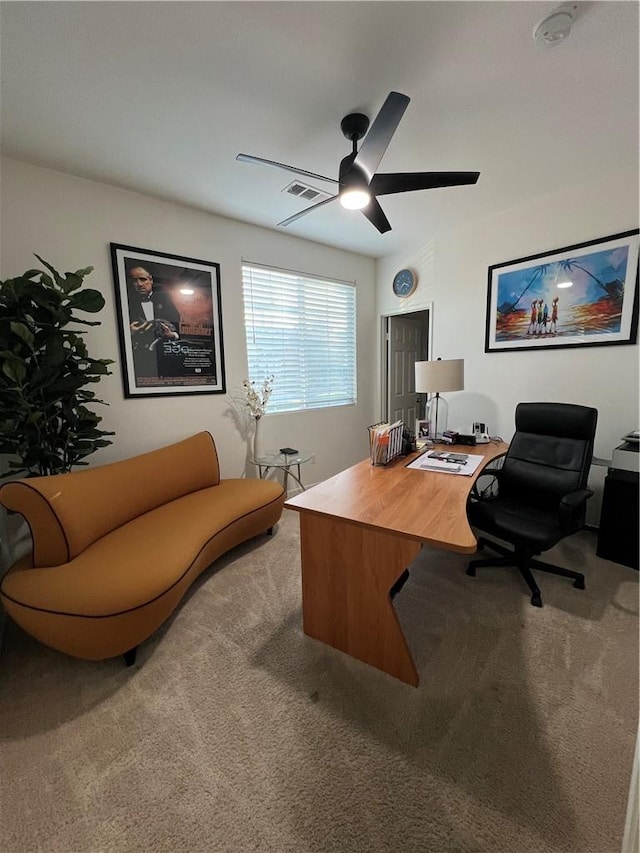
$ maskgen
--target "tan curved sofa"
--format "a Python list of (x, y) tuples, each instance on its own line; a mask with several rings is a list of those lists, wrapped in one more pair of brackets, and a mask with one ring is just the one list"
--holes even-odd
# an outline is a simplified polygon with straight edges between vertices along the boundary
[(195, 578), (224, 552), (253, 537), (270, 531), (281, 516), (285, 497), (283, 487), (272, 481), (253, 479), (220, 479), (217, 451), (211, 434), (204, 431), (173, 445), (122, 461), (66, 474), (12, 481), (0, 486), (0, 504), (25, 516), (33, 537), (33, 552), (13, 565), (1, 581), (0, 596), (8, 613), (25, 631), (48, 646), (80, 658), (99, 660), (123, 654), (128, 665), (134, 662), (137, 646), (157, 629), (174, 610)]

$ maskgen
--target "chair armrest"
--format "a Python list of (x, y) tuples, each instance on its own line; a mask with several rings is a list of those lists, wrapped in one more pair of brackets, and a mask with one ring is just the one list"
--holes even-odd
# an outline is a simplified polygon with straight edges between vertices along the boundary
[(491, 475), (499, 477), (502, 471), (502, 467), (494, 468), (490, 467), (486, 467), (481, 470), (479, 476), (487, 475)]
[[(481, 470), (471, 489), (469, 497), (473, 501), (485, 500), (486, 499), (494, 494), (494, 487), (499, 481), (500, 475), (502, 471), (502, 466), (497, 467), (487, 467)], [(478, 482), (482, 476), (491, 476), (495, 479), (481, 491), (478, 489)]]
[(574, 527), (576, 522), (579, 518), (577, 511), (583, 507), (587, 500), (594, 494), (593, 490), (587, 488), (574, 491), (564, 496), (561, 500), (559, 506), (559, 511), (561, 526), (565, 529), (570, 529)]
[(480, 471), (478, 478), (486, 475), (493, 476), (498, 483), (503, 472), (504, 464), (507, 455), (507, 451), (506, 451), (493, 458), (489, 464)]

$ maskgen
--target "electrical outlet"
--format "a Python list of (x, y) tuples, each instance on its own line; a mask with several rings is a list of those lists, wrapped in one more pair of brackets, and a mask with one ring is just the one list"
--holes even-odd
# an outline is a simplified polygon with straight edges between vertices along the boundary
[(309, 461), (311, 465), (314, 465), (316, 461), (316, 459), (315, 454), (312, 454)]

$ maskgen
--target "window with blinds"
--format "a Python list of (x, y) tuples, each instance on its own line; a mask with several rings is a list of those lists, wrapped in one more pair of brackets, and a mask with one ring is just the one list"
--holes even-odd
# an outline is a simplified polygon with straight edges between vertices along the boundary
[(356, 403), (356, 289), (354, 284), (248, 263), (243, 265), (243, 291), (249, 375), (259, 386), (267, 375), (275, 375), (273, 390), (267, 406), (267, 413), (295, 411), (352, 404)]

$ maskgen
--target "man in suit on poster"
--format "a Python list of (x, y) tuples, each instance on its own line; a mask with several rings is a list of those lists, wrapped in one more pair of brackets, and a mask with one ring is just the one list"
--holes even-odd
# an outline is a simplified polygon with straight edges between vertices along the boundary
[(163, 343), (179, 339), (179, 330), (180, 316), (168, 294), (161, 289), (155, 288), (152, 274), (144, 266), (138, 265), (129, 269), (127, 274), (128, 284), (128, 297), (130, 328), (134, 358), (135, 375), (141, 377), (158, 377), (164, 375), (160, 365), (163, 349)]

